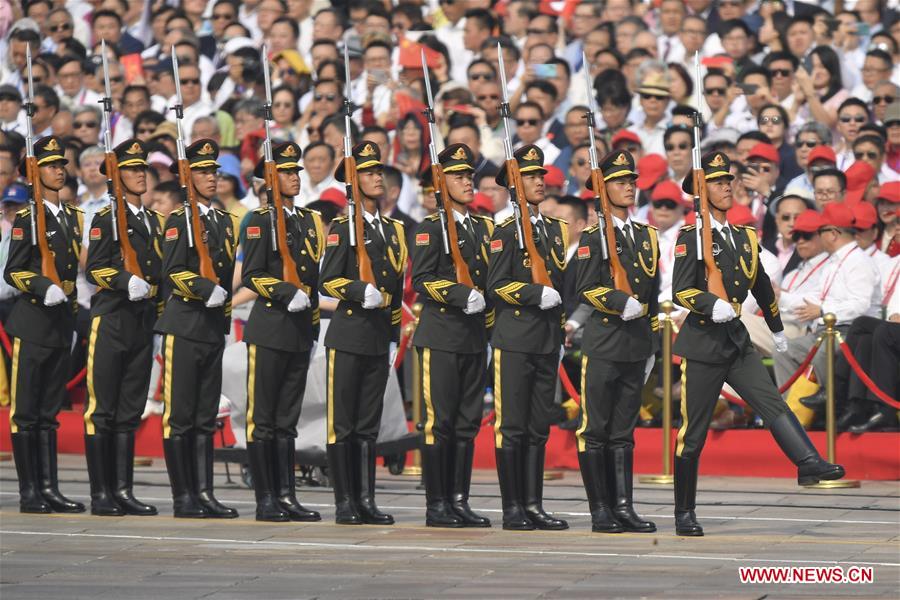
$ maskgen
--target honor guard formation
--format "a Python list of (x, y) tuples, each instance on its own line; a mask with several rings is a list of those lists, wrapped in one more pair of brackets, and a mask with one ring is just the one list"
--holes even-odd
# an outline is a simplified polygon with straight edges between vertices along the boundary
[[(3, 209), (0, 308), (6, 351), (0, 400), (7, 410), (21, 512), (151, 516), (167, 511), (134, 497), (136, 433), (161, 437), (175, 518), (234, 519), (240, 512), (216, 499), (213, 465), (226, 413), (255, 493), (255, 520), (390, 526), (396, 520), (376, 503), (380, 443), (391, 426), (407, 434), (407, 405), (422, 403), (421, 416), (410, 413), (423, 468), (425, 526), (565, 531), (570, 523), (543, 508), (551, 431), (561, 428), (577, 458), (594, 532), (705, 535), (696, 513), (701, 456), (709, 429), (766, 428), (803, 486), (842, 479), (846, 470), (818, 453), (806, 429), (864, 432), (897, 429), (900, 351), (900, 16), (895, 2), (687, 1), (572, 1), (158, 2), (136, 11), (125, 1), (15, 2), (0, 25), (0, 187)], [(646, 520), (634, 509), (635, 427), (656, 427), (674, 410), (674, 524)], [(90, 506), (62, 495), (57, 468), (63, 410), (81, 410)], [(311, 446), (323, 457), (335, 503), (321, 514), (298, 500), (297, 451)], [(469, 506), (477, 437), (484, 426), (495, 464), (502, 512), (481, 514)], [(839, 339), (831, 362), (822, 339)]]

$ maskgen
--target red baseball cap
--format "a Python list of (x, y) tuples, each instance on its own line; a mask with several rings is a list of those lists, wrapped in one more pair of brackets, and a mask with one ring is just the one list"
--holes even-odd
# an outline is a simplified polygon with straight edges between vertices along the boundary
[(726, 216), (728, 223), (735, 225), (746, 225), (755, 226), (757, 221), (748, 206), (741, 204), (735, 204), (727, 211)]
[(861, 202), (852, 207), (856, 230), (866, 230), (870, 229), (876, 225), (878, 221), (877, 213), (874, 206), (867, 202)]
[(875, 176), (877, 171), (868, 163), (861, 161), (856, 161), (845, 170), (847, 185), (847, 190), (864, 190)]
[(424, 50), (427, 67), (432, 70), (439, 66), (440, 53), (422, 44), (413, 42), (408, 44), (401, 44), (398, 59), (400, 66), (407, 69), (422, 69), (421, 54)]
[(747, 159), (754, 158), (759, 158), (776, 164), (780, 161), (777, 149), (771, 144), (763, 142), (760, 142), (753, 146), (747, 155)]
[(880, 187), (876, 200), (885, 200), (894, 203), (900, 203), (900, 181), (891, 182), (885, 183)]
[(544, 176), (544, 182), (546, 187), (563, 187), (565, 184), (565, 176), (561, 169), (553, 165), (547, 165), (545, 168), (546, 172)]
[(807, 209), (796, 218), (792, 228), (791, 233), (797, 232), (814, 233), (826, 224), (821, 214), (815, 210)]
[(654, 189), (651, 196), (651, 201), (666, 200), (671, 200), (682, 205), (683, 201), (683, 194), (679, 186), (674, 181), (666, 180), (657, 185)]
[(831, 202), (824, 207), (822, 215), (823, 222), (823, 226), (830, 226), (849, 229), (854, 227), (854, 217), (852, 209), (844, 203), (836, 202)]
[(619, 143), (623, 142), (628, 141), (636, 143), (641, 144), (641, 141), (639, 137), (635, 132), (625, 129), (618, 131), (611, 139), (611, 145), (614, 149)]
[(830, 146), (825, 145), (821, 145), (813, 148), (808, 155), (808, 165), (812, 165), (817, 160), (822, 160), (827, 162), (831, 165), (836, 165), (837, 160), (835, 152)]
[(328, 188), (320, 194), (319, 200), (330, 202), (342, 209), (347, 206), (347, 199), (345, 194), (339, 190), (334, 188)]
[(647, 190), (660, 180), (661, 177), (668, 173), (668, 165), (666, 159), (661, 155), (653, 153), (644, 156), (637, 162), (638, 177), (636, 181), (636, 186), (641, 190)]

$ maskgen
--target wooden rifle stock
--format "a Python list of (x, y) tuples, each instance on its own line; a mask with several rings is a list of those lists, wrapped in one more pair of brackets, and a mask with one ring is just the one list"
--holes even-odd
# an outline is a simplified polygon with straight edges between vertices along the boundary
[(126, 202), (120, 178), (116, 155), (112, 152), (106, 152), (105, 157), (105, 163), (107, 176), (111, 184), (109, 192), (113, 201), (113, 208), (116, 212), (116, 222), (117, 236), (125, 270), (138, 278), (143, 279), (143, 274), (135, 251), (130, 241), (128, 234)]
[(281, 257), (283, 265), (282, 279), (298, 288), (304, 288), (297, 273), (297, 266), (288, 246), (287, 237), (286, 215), (283, 206), (283, 200), (278, 179), (276, 166), (274, 161), (269, 161), (264, 164), (266, 185), (275, 214), (276, 235), (279, 253)]
[(632, 296), (633, 292), (629, 282), (627, 273), (621, 263), (616, 245), (615, 227), (611, 211), (608, 195), (601, 169), (592, 169), (591, 174), (592, 186), (597, 196), (604, 223), (604, 233), (612, 278), (616, 289)]
[(703, 248), (703, 260), (706, 270), (708, 291), (728, 303), (729, 298), (724, 286), (722, 274), (715, 262), (713, 252), (712, 231), (707, 192), (705, 174), (702, 169), (694, 169), (692, 174), (693, 178), (693, 189), (697, 191), (700, 199), (700, 207), (702, 227), (701, 232), (701, 241)]
[(187, 225), (191, 228), (195, 248), (199, 261), (199, 272), (200, 276), (210, 280), (217, 284), (220, 282), (214, 269), (205, 237), (205, 227), (200, 218), (200, 212), (193, 188), (189, 163), (187, 159), (180, 159), (178, 163), (180, 181), (186, 192), (190, 210), (190, 220)]
[(468, 287), (475, 288), (469, 272), (468, 265), (462, 257), (459, 249), (457, 228), (451, 200), (447, 190), (443, 170), (439, 164), (431, 164), (431, 171), (434, 184), (444, 208), (446, 216), (447, 237), (450, 253), (455, 270), (457, 282)]
[(516, 201), (520, 207), (521, 219), (521, 227), (524, 238), (523, 242), (531, 260), (531, 270), (533, 283), (553, 288), (547, 269), (544, 257), (535, 246), (533, 235), (533, 229), (530, 219), (530, 213), (524, 195), (524, 189), (520, 171), (516, 160), (513, 158), (506, 161), (507, 180), (516, 193)]
[(49, 247), (47, 236), (46, 219), (39, 168), (36, 157), (31, 156), (26, 158), (26, 172), (35, 206), (35, 212), (32, 216), (35, 220), (35, 235), (41, 258), (41, 273), (62, 289), (62, 284), (56, 268), (54, 257)]
[(364, 207), (359, 184), (355, 158), (351, 156), (344, 156), (344, 171), (350, 198), (349, 201), (354, 203), (354, 224), (356, 235), (356, 253), (360, 280), (375, 286), (376, 282), (371, 263), (365, 245), (365, 220), (363, 216)]

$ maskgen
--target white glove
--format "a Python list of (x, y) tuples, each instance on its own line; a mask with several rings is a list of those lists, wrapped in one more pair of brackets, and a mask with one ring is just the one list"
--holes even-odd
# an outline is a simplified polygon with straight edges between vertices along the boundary
[(392, 369), (395, 363), (398, 353), (398, 346), (397, 342), (391, 341), (389, 345), (389, 354), (388, 352), (389, 360), (388, 365)]
[(364, 299), (361, 306), (365, 309), (375, 309), (380, 307), (383, 303), (383, 297), (380, 291), (375, 288), (372, 284), (367, 284), (364, 293)]
[(299, 312), (307, 309), (311, 305), (309, 296), (302, 290), (298, 289), (293, 298), (290, 302), (287, 307), (288, 312)]
[(51, 284), (46, 291), (44, 301), (45, 306), (54, 306), (62, 303), (66, 301), (66, 295), (60, 287), (54, 284)]
[(716, 323), (725, 323), (737, 317), (733, 307), (728, 303), (718, 298), (715, 302), (713, 309), (712, 320)]
[(150, 285), (140, 278), (133, 275), (129, 278), (128, 287), (129, 301), (138, 301), (146, 298), (150, 291)]
[(539, 308), (542, 310), (548, 310), (561, 304), (561, 297), (558, 291), (551, 287), (543, 286)]
[(655, 365), (656, 359), (655, 355), (651, 355), (647, 360), (645, 364), (645, 368), (644, 385), (648, 380), (651, 374)]
[(218, 285), (216, 285), (209, 298), (205, 303), (206, 307), (211, 308), (221, 307), (224, 304), (227, 297), (227, 293), (225, 289)]
[(484, 297), (481, 293), (474, 289), (470, 293), (467, 302), (467, 306), (463, 310), (464, 313), (468, 315), (476, 314), (482, 312), (486, 306)]
[(628, 297), (626, 304), (622, 311), (621, 317), (623, 321), (629, 321), (641, 317), (643, 313), (643, 308), (640, 302), (638, 302), (634, 297)]
[(775, 350), (779, 353), (783, 353), (787, 351), (788, 347), (788, 341), (783, 331), (779, 332), (773, 334), (773, 338)]

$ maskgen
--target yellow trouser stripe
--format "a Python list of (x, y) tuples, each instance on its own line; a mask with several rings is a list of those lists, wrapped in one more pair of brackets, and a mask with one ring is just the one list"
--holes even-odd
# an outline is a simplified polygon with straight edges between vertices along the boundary
[(687, 360), (683, 358), (681, 366), (681, 407), (682, 425), (678, 432), (676, 446), (675, 455), (680, 457), (684, 446), (684, 438), (688, 424), (687, 399), (687, 378), (686, 374), (687, 368)]
[(11, 433), (18, 433), (18, 428), (15, 419), (18, 376), (19, 357), (21, 340), (18, 338), (13, 338), (13, 348), (11, 374), (11, 384), (10, 425)]
[(423, 380), (423, 396), (426, 408), (426, 420), (424, 432), (426, 445), (434, 445), (434, 440), (433, 429), (435, 418), (435, 413), (432, 401), (430, 372), (431, 350), (428, 348), (424, 348), (422, 358)]
[(162, 419), (164, 439), (169, 439), (171, 430), (169, 424), (172, 402), (172, 379), (174, 351), (174, 336), (170, 335), (165, 335), (164, 363), (163, 367), (164, 375), (164, 384), (163, 388), (165, 408)]
[(99, 327), (102, 316), (95, 316), (92, 320), (88, 351), (86, 380), (87, 378), (88, 405), (84, 415), (85, 431), (87, 435), (95, 435), (95, 425), (92, 418), (97, 406), (97, 400), (94, 385), (94, 358)]
[(328, 349), (328, 356), (327, 392), (327, 444), (334, 444), (336, 441), (336, 435), (334, 429), (334, 401), (333, 397), (334, 373), (335, 349)]
[(253, 435), (255, 428), (254, 418), (255, 398), (255, 380), (256, 356), (257, 346), (254, 344), (248, 344), (248, 357), (249, 361), (248, 368), (248, 385), (247, 394), (248, 401), (246, 419), (246, 438), (247, 442), (253, 441)]
[(586, 448), (585, 442), (583, 438), (583, 434), (588, 425), (587, 398), (586, 376), (588, 365), (588, 357), (583, 354), (581, 369), (581, 379), (580, 383), (581, 387), (581, 423), (576, 431), (576, 436), (578, 452), (584, 452)]
[(501, 350), (495, 348), (493, 357), (494, 365), (494, 396), (495, 418), (494, 430), (495, 436), (495, 448), (501, 448), (503, 439), (501, 430), (502, 420), (502, 400), (501, 357)]

